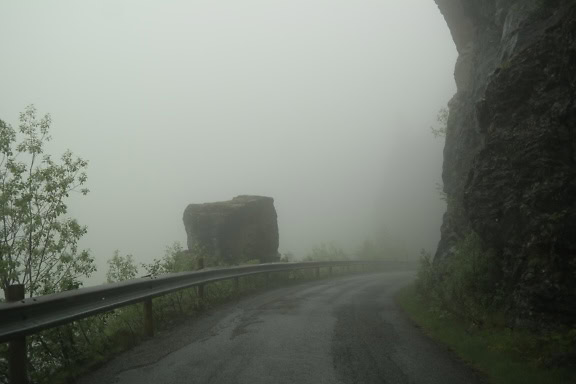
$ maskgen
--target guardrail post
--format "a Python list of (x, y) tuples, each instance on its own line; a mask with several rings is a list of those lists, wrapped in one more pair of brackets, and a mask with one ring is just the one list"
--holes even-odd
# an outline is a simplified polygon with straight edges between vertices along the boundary
[(235, 294), (239, 295), (240, 293), (240, 282), (238, 277), (234, 278), (234, 288)]
[(200, 301), (203, 301), (204, 299), (204, 286), (205, 285), (201, 284), (196, 287), (197, 291), (197, 294)]
[[(9, 381), (10, 384), (24, 384), (28, 383), (27, 372), (27, 363), (26, 340), (25, 336), (19, 336), (9, 341), (8, 352), (8, 359)], [(24, 299), (25, 293), (25, 288), (23, 284), (17, 284), (13, 285), (9, 285), (4, 289), (6, 302), (16, 302)]]
[(143, 302), (144, 312), (144, 330), (146, 337), (150, 337), (154, 336), (154, 328), (153, 313), (152, 298), (148, 298)]

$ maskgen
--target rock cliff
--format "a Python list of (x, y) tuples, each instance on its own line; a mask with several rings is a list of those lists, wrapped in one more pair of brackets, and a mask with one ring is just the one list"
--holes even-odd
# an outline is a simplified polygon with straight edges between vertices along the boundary
[(203, 204), (190, 204), (185, 210), (183, 219), (187, 235), (188, 246), (191, 251), (198, 247), (204, 250), (207, 255), (206, 265), (228, 265), (237, 264), (251, 260), (257, 260), (261, 262), (273, 262), (279, 260), (278, 248), (279, 242), (277, 215), (272, 198), (257, 196), (238, 196), (229, 201)]
[(457, 92), (449, 104), (450, 109), (444, 154), (443, 179), (448, 205), (442, 228), (442, 237), (434, 259), (435, 266), (451, 262), (453, 244), (471, 231), (475, 231), (488, 249), (496, 253), (503, 287), (507, 293), (508, 308), (517, 320), (529, 324), (546, 323), (576, 325), (576, 0), (435, 0), (447, 22), (459, 54), (455, 70)]

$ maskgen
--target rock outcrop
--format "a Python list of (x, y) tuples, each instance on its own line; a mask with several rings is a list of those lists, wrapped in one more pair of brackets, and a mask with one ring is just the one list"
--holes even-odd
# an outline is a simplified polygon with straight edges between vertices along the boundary
[(277, 221), (277, 215), (272, 198), (257, 196), (238, 196), (229, 201), (221, 202), (188, 205), (184, 212), (183, 219), (187, 235), (188, 249), (192, 251), (198, 248), (202, 249), (207, 255), (206, 265), (230, 265), (237, 264), (251, 260), (257, 260), (261, 262), (273, 262), (279, 260), (278, 248), (279, 244), (279, 237)]
[(442, 228), (442, 237), (435, 256), (435, 265), (450, 263), (453, 245), (470, 231), (475, 231), (489, 249), (496, 252), (502, 274), (502, 283), (509, 295), (509, 309), (517, 320), (530, 324), (559, 324), (575, 326), (576, 319), (576, 0), (435, 0), (448, 24), (459, 54), (455, 71), (457, 93), (449, 104), (450, 112), (444, 154), (443, 179), (448, 205)]

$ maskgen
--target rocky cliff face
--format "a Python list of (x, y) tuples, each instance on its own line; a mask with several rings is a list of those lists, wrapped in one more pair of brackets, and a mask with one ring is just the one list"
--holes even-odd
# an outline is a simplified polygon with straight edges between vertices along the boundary
[(447, 22), (459, 53), (455, 71), (457, 93), (451, 101), (444, 156), (443, 180), (448, 199), (448, 209), (443, 221), (442, 236), (435, 258), (435, 265), (450, 263), (452, 246), (470, 231), (475, 231), (489, 249), (497, 253), (503, 285), (507, 287), (510, 309), (518, 320), (576, 325), (576, 0), (435, 0)]
[(272, 198), (257, 196), (239, 196), (229, 201), (203, 204), (191, 204), (185, 210), (183, 219), (187, 235), (188, 246), (191, 251), (198, 246), (204, 250), (209, 258), (206, 265), (237, 264), (251, 260), (258, 260), (262, 262), (273, 262), (279, 260), (278, 248), (279, 242), (277, 215)]

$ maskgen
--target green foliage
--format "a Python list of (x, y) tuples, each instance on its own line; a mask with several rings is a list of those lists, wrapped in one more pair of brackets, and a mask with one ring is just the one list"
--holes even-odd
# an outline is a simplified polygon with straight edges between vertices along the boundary
[(119, 250), (116, 250), (112, 258), (106, 261), (108, 265), (107, 278), (107, 282), (109, 283), (132, 279), (136, 278), (138, 273), (138, 268), (134, 261), (133, 256), (129, 254), (125, 256), (120, 255)]
[(482, 326), (491, 314), (499, 310), (502, 303), (502, 291), (499, 284), (500, 275), (497, 261), (493, 252), (484, 249), (480, 238), (475, 233), (471, 233), (456, 244), (451, 255), (439, 265), (433, 265), (430, 254), (422, 251), (421, 265), (418, 273), (417, 286), (420, 292), (432, 300), (438, 307), (440, 311), (446, 311), (452, 313), (476, 326)]
[[(38, 333), (29, 337), (30, 382), (51, 384), (67, 382), (85, 373), (93, 367), (108, 360), (117, 354), (138, 344), (143, 338), (143, 313), (141, 304), (136, 304)], [(198, 297), (193, 289), (186, 289), (154, 299), (154, 315), (156, 327), (162, 329), (172, 326), (176, 321), (197, 311), (199, 307)], [(191, 270), (195, 269), (194, 262), (177, 242), (167, 248), (164, 257), (146, 266), (149, 273), (158, 274)], [(114, 282), (136, 278), (138, 274), (138, 267), (132, 255), (123, 255), (117, 250), (108, 261), (107, 281)], [(219, 300), (230, 295), (230, 282), (224, 282), (218, 286), (219, 290), (214, 294), (214, 287), (207, 291), (209, 301)], [(0, 382), (5, 381), (5, 361), (0, 357)], [(227, 290), (219, 286), (228, 284)], [(0, 350), (1, 355), (5, 356), (6, 351)]]
[(434, 127), (429, 127), (432, 133), (435, 138), (442, 138), (446, 137), (447, 129), (449, 114), (449, 108), (443, 107), (438, 111), (436, 119), (438, 125)]
[(325, 261), (348, 260), (349, 256), (339, 247), (332, 243), (328, 244), (323, 243), (319, 246), (314, 247), (310, 253), (304, 258), (304, 261)]
[(437, 183), (436, 185), (436, 189), (439, 195), (441, 200), (448, 204), (450, 199), (450, 202), (452, 202), (452, 200), (445, 191), (444, 189), (444, 185), (440, 183)]
[[(87, 180), (86, 170), (87, 162), (67, 151), (56, 161), (49, 155), (44, 153), (45, 144), (50, 141), (51, 118), (48, 114), (38, 119), (34, 106), (30, 106), (20, 115), (18, 131), (0, 120), (0, 285), (3, 289), (12, 284), (24, 284), (27, 296), (43, 295), (65, 290), (75, 289), (81, 286), (80, 278), (90, 276), (95, 270), (94, 262), (88, 251), (78, 249), (78, 242), (88, 229), (68, 216), (65, 200), (73, 193), (85, 195), (89, 192), (84, 186)], [(43, 381), (64, 366), (92, 358), (93, 343), (88, 343), (91, 337), (100, 333), (102, 321), (109, 315), (102, 315), (30, 336), (28, 342), (31, 382)], [(5, 374), (4, 360), (0, 359), (0, 382)]]
[(51, 122), (50, 114), (38, 119), (34, 106), (29, 106), (20, 116), (18, 131), (0, 120), (0, 286), (4, 288), (12, 284), (24, 284), (27, 295), (31, 296), (51, 293), (62, 290), (75, 289), (81, 285), (79, 278), (83, 276), (88, 277), (95, 269), (93, 259), (87, 251), (78, 250), (78, 242), (88, 229), (67, 215), (67, 207), (65, 200), (72, 193), (87, 194), (88, 190), (84, 186), (87, 180), (86, 170), (87, 162), (68, 151), (63, 154), (58, 162), (44, 152), (44, 145), (51, 139), (49, 134)]
[(169, 246), (165, 249), (164, 268), (167, 272), (176, 272), (191, 271), (197, 269), (197, 260), (204, 257), (204, 256), (199, 247), (191, 251), (185, 251), (180, 243), (176, 242)]
[[(533, 333), (526, 330), (512, 330), (505, 308), (507, 293), (504, 285), (498, 259), (493, 251), (485, 248), (478, 235), (471, 233), (456, 244), (452, 253), (439, 263), (434, 263), (430, 254), (423, 252), (414, 291), (422, 298), (419, 305), (425, 308), (418, 309), (413, 299), (414, 311), (427, 312), (421, 315), (423, 324), (429, 323), (431, 327), (438, 327), (440, 336), (448, 345), (462, 347), (462, 354), (474, 363), (485, 359), (487, 369), (494, 370), (494, 376), (504, 378), (496, 382), (511, 382), (503, 367), (495, 360), (484, 355), (497, 351), (503, 352), (504, 359), (517, 359), (519, 367), (527, 364), (542, 365), (569, 365), (576, 355), (576, 331), (568, 329), (552, 332)], [(469, 345), (457, 337), (449, 336), (454, 331), (442, 327), (453, 329), (455, 323), (472, 337)], [(476, 334), (484, 335), (479, 339)]]
[[(546, 361), (548, 357), (560, 354), (568, 357), (567, 352), (574, 341), (574, 331), (550, 336), (512, 329), (500, 326), (477, 328), (471, 328), (468, 322), (457, 317), (448, 315), (440, 316), (436, 305), (426, 296), (422, 295), (421, 287), (412, 286), (404, 289), (397, 296), (398, 303), (410, 317), (427, 335), (446, 345), (465, 361), (485, 374), (488, 378), (487, 382), (497, 384), (537, 384), (548, 383), (567, 384), (576, 382), (576, 371), (567, 364), (563, 366), (551, 365)], [(560, 338), (562, 342), (556, 342), (553, 337)], [(574, 355), (570, 355), (572, 363)]]
[(161, 259), (156, 259), (151, 263), (142, 265), (149, 275), (156, 276), (167, 273), (191, 271), (200, 269), (206, 259), (206, 253), (201, 247), (196, 247), (188, 251), (184, 250), (181, 244), (176, 242), (166, 248), (164, 257)]
[[(83, 367), (94, 364), (103, 360), (105, 351), (115, 348), (114, 344), (116, 340), (106, 333), (106, 330), (111, 314), (103, 314), (82, 320), (60, 327), (48, 330), (29, 336), (28, 340), (30, 377), (32, 383), (59, 382), (65, 382), (63, 375), (75, 376)], [(66, 372), (62, 371), (66, 366)]]
[(419, 292), (422, 294), (430, 295), (435, 293), (436, 288), (440, 283), (439, 275), (434, 272), (432, 261), (432, 257), (431, 253), (421, 250), (420, 266), (417, 273), (416, 286)]

